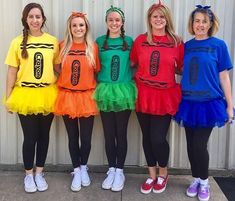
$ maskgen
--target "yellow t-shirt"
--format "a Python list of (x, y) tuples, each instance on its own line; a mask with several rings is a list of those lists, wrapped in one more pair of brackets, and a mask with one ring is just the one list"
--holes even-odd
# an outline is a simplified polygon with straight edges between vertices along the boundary
[(14, 67), (19, 68), (17, 75), (17, 79), (15, 85), (22, 86), (28, 86), (35, 87), (46, 86), (50, 84), (55, 83), (56, 79), (54, 72), (53, 65), (60, 63), (58, 42), (56, 38), (44, 32), (42, 36), (36, 37), (29, 35), (26, 47), (28, 54), (28, 58), (24, 60), (21, 56), (23, 35), (21, 35), (12, 40), (5, 62), (5, 64)]

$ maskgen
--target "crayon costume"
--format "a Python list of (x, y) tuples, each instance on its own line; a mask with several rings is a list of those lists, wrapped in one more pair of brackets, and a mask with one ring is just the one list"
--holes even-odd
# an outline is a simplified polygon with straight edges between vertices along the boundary
[(185, 44), (185, 51), (184, 66), (183, 77), (181, 82), (182, 86), (183, 100), (180, 106), (179, 111), (175, 117), (175, 120), (181, 125), (193, 128), (223, 126), (228, 120), (228, 116), (226, 110), (226, 102), (224, 98), (224, 94), (220, 84), (219, 73), (225, 70), (229, 70), (233, 67), (228, 52), (226, 44), (221, 40), (215, 37), (211, 37), (204, 40), (198, 40), (192, 39)]
[[(92, 96), (96, 87), (95, 75), (94, 74), (100, 70), (100, 64), (98, 56), (98, 48), (96, 43), (94, 43), (94, 48), (95, 66), (92, 66), (89, 62), (87, 57), (85, 53), (86, 49), (85, 43), (77, 44), (73, 43), (67, 55), (61, 59), (62, 63), (61, 72), (57, 84), (59, 89), (58, 96), (55, 106), (55, 114), (60, 115), (68, 115), (72, 118), (78, 117), (87, 117), (93, 115), (98, 115), (98, 110), (96, 104)], [(64, 45), (61, 43), (61, 47)]]
[(108, 49), (106, 50), (102, 47), (106, 36), (104, 35), (95, 40), (99, 47), (99, 55), (101, 62), (101, 70), (98, 75), (98, 81), (99, 83), (96, 89), (94, 96), (100, 111), (108, 112), (112, 111), (116, 112), (124, 110), (132, 110), (135, 108), (136, 94), (137, 94), (135, 84), (132, 80), (132, 72), (131, 72), (129, 55), (131, 47), (133, 42), (131, 38), (125, 35), (125, 40), (128, 45), (128, 49), (125, 51), (122, 50), (123, 41), (121, 37), (115, 38), (108, 38)]
[(134, 43), (133, 48), (131, 52), (131, 59), (134, 63), (138, 65), (137, 71), (135, 75), (135, 79), (138, 90), (138, 96), (136, 104), (136, 111), (139, 112), (155, 115), (165, 115), (167, 114), (174, 115), (178, 109), (178, 106), (181, 100), (181, 92), (180, 85), (176, 83), (175, 78), (175, 64), (177, 64), (177, 68), (181, 68), (183, 59), (183, 43), (177, 46), (175, 46), (173, 42), (166, 36), (153, 36), (153, 40), (156, 45), (150, 45), (147, 41), (147, 34), (140, 34), (136, 39)]
[(22, 46), (21, 44), (23, 39), (22, 35), (15, 38), (12, 42), (7, 55), (5, 62), (5, 64), (19, 69), (17, 75), (17, 79), (13, 90), (11, 94), (8, 98), (5, 103), (10, 111), (25, 115), (30, 114), (41, 114), (46, 115), (54, 111), (54, 105), (57, 94), (57, 89), (55, 84), (56, 80), (56, 76), (54, 74), (53, 65), (60, 63), (58, 56), (58, 44), (56, 38), (44, 32), (40, 37), (36, 37), (29, 35), (26, 48), (28, 52), (28, 58), (24, 60), (21, 56)]

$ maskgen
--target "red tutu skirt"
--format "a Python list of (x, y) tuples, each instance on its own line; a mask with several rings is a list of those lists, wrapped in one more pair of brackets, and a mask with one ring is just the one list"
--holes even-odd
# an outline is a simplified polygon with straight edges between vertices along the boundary
[(177, 84), (173, 87), (166, 89), (161, 89), (149, 86), (146, 85), (138, 81), (135, 83), (137, 84), (138, 94), (136, 105), (136, 111), (139, 112), (156, 115), (164, 115), (168, 114), (173, 115), (178, 111), (178, 108), (182, 98), (182, 94), (180, 85), (178, 84)]

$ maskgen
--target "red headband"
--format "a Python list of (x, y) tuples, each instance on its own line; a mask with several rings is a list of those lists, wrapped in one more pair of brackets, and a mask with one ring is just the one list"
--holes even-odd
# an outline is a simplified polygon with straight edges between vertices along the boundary
[(161, 2), (161, 0), (159, 0), (158, 3), (157, 5), (157, 3), (152, 5), (152, 9), (150, 10), (150, 14), (151, 13), (158, 8), (161, 7), (165, 8), (165, 7)]
[(78, 17), (85, 18), (85, 15), (87, 14), (80, 12), (72, 12), (71, 16), (74, 17)]

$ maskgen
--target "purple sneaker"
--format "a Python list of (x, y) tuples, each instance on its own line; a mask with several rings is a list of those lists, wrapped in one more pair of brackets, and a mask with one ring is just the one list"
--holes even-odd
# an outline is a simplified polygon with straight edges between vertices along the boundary
[(198, 181), (194, 180), (187, 189), (186, 192), (187, 196), (192, 197), (193, 197), (197, 196), (198, 192), (198, 191), (200, 184)]
[(198, 192), (198, 199), (201, 201), (208, 201), (210, 197), (210, 195), (209, 186), (207, 185), (200, 185)]

